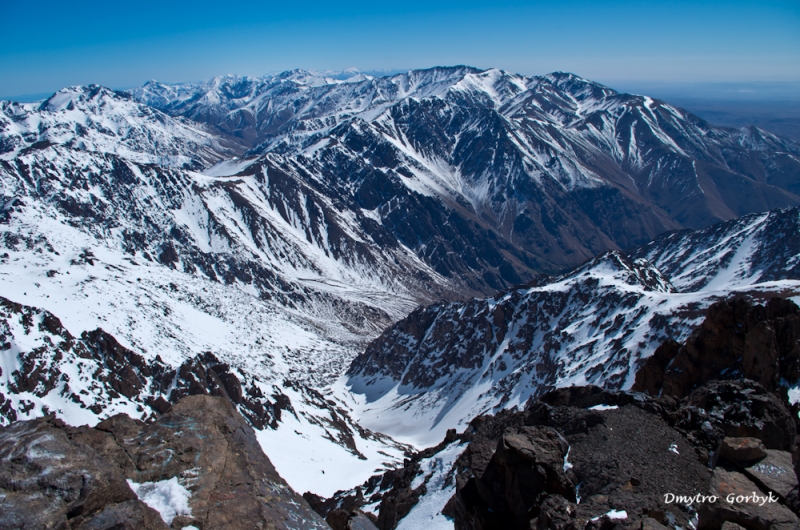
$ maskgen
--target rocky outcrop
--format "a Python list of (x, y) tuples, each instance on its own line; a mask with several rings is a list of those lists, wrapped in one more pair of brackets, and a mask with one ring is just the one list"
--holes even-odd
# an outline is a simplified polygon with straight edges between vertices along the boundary
[(758, 382), (770, 391), (777, 391), (782, 382), (794, 382), (800, 379), (800, 309), (790, 299), (772, 298), (764, 305), (757, 305), (742, 299), (719, 302), (709, 307), (705, 321), (691, 335), (682, 346), (671, 340), (662, 344), (637, 373), (633, 390), (681, 397), (685, 397), (696, 387), (712, 379), (732, 379), (747, 378)]
[[(26, 418), (36, 405), (22, 396), (29, 393), (49, 403), (66, 402), (104, 417), (116, 409), (139, 409), (141, 420), (167, 412), (174, 403), (189, 395), (214, 395), (229, 398), (255, 428), (276, 428), (283, 411), (294, 412), (289, 399), (277, 387), (273, 387), (271, 396), (266, 395), (256, 379), (244, 376), (209, 351), (186, 360), (176, 367), (167, 364), (158, 356), (149, 360), (122, 345), (111, 335), (100, 328), (82, 333), (80, 337), (73, 336), (56, 316), (47, 311), (16, 303), (0, 297), (0, 349), (16, 351), (15, 370), (8, 374), (8, 382), (0, 385), (0, 424)], [(35, 345), (24, 350), (15, 347), (21, 332)]]
[[(786, 405), (753, 381), (713, 382), (700, 388), (682, 401), (666, 397), (652, 398), (637, 394), (607, 392), (595, 387), (579, 387), (556, 390), (529, 404), (526, 410), (476, 418), (463, 436), (471, 441), (455, 465), (457, 490), (451, 508), (457, 528), (613, 528), (642, 528), (693, 524), (698, 528), (718, 529), (727, 520), (749, 528), (797, 528), (797, 475), (791, 459), (796, 430)], [(718, 496), (716, 502), (696, 498), (687, 508), (668, 496)], [(722, 411), (732, 413), (749, 425), (760, 425), (762, 429), (747, 430), (736, 424), (736, 417), (726, 418)], [(771, 500), (758, 507), (752, 495)], [(725, 436), (748, 431), (749, 439)], [(705, 414), (702, 423), (686, 419)], [(735, 499), (746, 490), (751, 499)], [(739, 485), (728, 491), (728, 481)], [(725, 500), (734, 492), (733, 503)], [(734, 383), (738, 391), (730, 392)]]
[(126, 482), (123, 470), (111, 465), (85, 444), (71, 440), (64, 424), (51, 416), (31, 421), (18, 422), (0, 431), (0, 529), (17, 529), (108, 528), (118, 523), (120, 529), (148, 529), (159, 530), (168, 528), (157, 512), (138, 499)]
[[(681, 400), (666, 396), (652, 397), (639, 393), (609, 391), (598, 387), (572, 387), (555, 390), (529, 402), (523, 411), (507, 411), (475, 418), (461, 435), (451, 431), (442, 443), (411, 457), (403, 467), (375, 477), (357, 489), (311, 503), (320, 513), (329, 514), (340, 508), (349, 518), (366, 508), (378, 510), (377, 525), (381, 530), (392, 530), (430, 495), (450, 490), (453, 498), (440, 506), (439, 513), (453, 520), (456, 529), (658, 529), (693, 526), (700, 529), (719, 530), (723, 523), (751, 530), (790, 528), (800, 525), (797, 478), (793, 454), (797, 452), (796, 427), (786, 403), (753, 380), (733, 381), (710, 381)], [(444, 470), (445, 486), (440, 490), (429, 489), (421, 463), (426, 459), (435, 460), (455, 444), (466, 444), (451, 469)]]
[(751, 437), (761, 440), (767, 449), (791, 450), (795, 443), (796, 423), (789, 404), (754, 381), (746, 380), (713, 381), (697, 389), (680, 403), (683, 404), (680, 415), (675, 417), (675, 422), (678, 427), (687, 432), (696, 445), (704, 447), (710, 453), (717, 449), (725, 437)]
[(109, 418), (95, 427), (70, 427), (51, 416), (29, 421), (17, 422), (0, 430), (0, 528), (183, 528), (190, 526), (203, 530), (269, 528), (328, 528), (324, 521), (280, 477), (260, 447), (253, 430), (227, 399), (199, 395), (185, 398), (156, 420), (146, 424), (124, 415)]
[[(480, 520), (483, 527), (529, 528), (532, 516), (537, 518), (541, 516), (549, 521), (554, 515), (548, 511), (562, 512), (571, 515), (570, 503), (576, 503), (575, 487), (566, 474), (564, 459), (569, 449), (568, 441), (557, 431), (551, 427), (535, 426), (524, 426), (506, 430), (498, 441), (496, 450), (482, 473), (467, 480), (458, 491), (456, 512), (465, 520), (473, 519)], [(553, 497), (544, 505), (547, 497)]]
[[(591, 388), (589, 393), (561, 392), (546, 395), (523, 412), (506, 412), (493, 417), (477, 417), (467, 432), (472, 441), (456, 463), (456, 494), (453, 502), (456, 528), (587, 528), (607, 524), (601, 520), (605, 515), (625, 517), (617, 521), (633, 527), (650, 517), (665, 525), (670, 516), (683, 526), (689, 521), (690, 515), (665, 503), (665, 492), (706, 491), (712, 472), (698, 459), (689, 441), (660, 415), (645, 409), (658, 406), (655, 401), (636, 402), (631, 395), (607, 393)], [(589, 402), (601, 407), (586, 408), (587, 397)]]

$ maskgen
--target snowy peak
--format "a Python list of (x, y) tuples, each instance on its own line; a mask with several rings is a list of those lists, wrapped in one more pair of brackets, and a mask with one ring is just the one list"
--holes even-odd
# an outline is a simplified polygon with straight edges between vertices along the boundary
[(61, 90), (40, 104), (4, 104), (0, 116), (0, 156), (7, 160), (12, 158), (23, 149), (35, 146), (56, 144), (79, 150), (115, 154), (142, 163), (150, 163), (173, 167), (187, 167), (200, 168), (236, 153), (233, 145), (209, 133), (203, 125), (172, 117), (132, 99), (130, 95), (95, 85), (85, 87), (72, 87)]
[(555, 72), (542, 77), (559, 90), (569, 95), (577, 101), (582, 102), (589, 100), (594, 100), (598, 101), (604, 99), (617, 95), (616, 91), (600, 84), (583, 78), (571, 73), (559, 72)]
[(631, 253), (635, 259), (651, 260), (672, 279), (673, 284), (682, 292), (691, 292), (703, 289), (710, 290), (800, 278), (800, 243), (797, 236), (800, 231), (800, 208), (788, 208), (760, 214), (753, 214), (696, 231), (683, 231), (664, 235)]
[(604, 278), (648, 291), (667, 293), (677, 292), (669, 279), (657, 268), (645, 259), (632, 259), (619, 251), (611, 251), (589, 261), (589, 262), (564, 276), (562, 281), (587, 277)]
[(130, 101), (131, 97), (127, 93), (113, 90), (95, 84), (87, 86), (74, 86), (62, 89), (55, 93), (39, 105), (38, 110), (56, 113), (70, 110), (74, 110), (78, 107), (85, 111), (89, 111), (98, 114), (99, 109), (119, 104), (123, 101)]

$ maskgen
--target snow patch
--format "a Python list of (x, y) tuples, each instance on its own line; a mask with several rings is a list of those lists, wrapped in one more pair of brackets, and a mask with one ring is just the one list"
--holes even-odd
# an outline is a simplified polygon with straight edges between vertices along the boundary
[(221, 161), (201, 173), (206, 176), (217, 177), (231, 176), (239, 173), (254, 163), (256, 160), (241, 160), (237, 158), (233, 158), (233, 159)]
[(451, 530), (454, 522), (440, 513), (448, 501), (455, 494), (455, 480), (451, 477), (447, 478), (456, 460), (468, 444), (455, 442), (430, 458), (420, 461), (422, 472), (414, 481), (412, 486), (420, 487), (424, 483), (426, 487), (426, 492), (408, 514), (399, 523), (397, 530), (416, 530), (422, 528), (429, 530)]
[(611, 410), (615, 410), (619, 408), (617, 405), (610, 405), (600, 404), (594, 406), (588, 407), (588, 410), (604, 411)]
[(623, 520), (628, 518), (628, 513), (624, 510), (619, 510), (613, 509), (603, 515), (592, 518), (592, 522), (593, 521), (597, 520), (606, 515), (609, 519), (616, 520)]
[(177, 477), (173, 477), (167, 480), (152, 482), (136, 483), (128, 478), (127, 482), (139, 499), (150, 507), (158, 511), (165, 523), (169, 526), (177, 515), (191, 516), (189, 501), (192, 493), (180, 484)]
[(571, 464), (568, 460), (569, 454), (571, 450), (571, 447), (569, 447), (564, 457), (563, 468), (565, 472), (573, 468), (573, 464)]
[(788, 397), (790, 404), (794, 405), (800, 401), (800, 385), (792, 387), (788, 389)]

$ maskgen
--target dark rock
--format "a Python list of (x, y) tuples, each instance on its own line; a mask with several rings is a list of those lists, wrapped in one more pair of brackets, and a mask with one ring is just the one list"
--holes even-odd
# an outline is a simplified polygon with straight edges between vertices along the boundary
[(509, 431), (503, 435), (492, 458), (481, 477), (474, 477), (463, 487), (464, 497), (471, 495), (471, 502), (463, 504), (466, 512), (473, 514), (486, 525), (510, 528), (526, 528), (530, 526), (530, 520), (539, 515), (539, 505), (548, 494), (555, 494), (575, 503), (574, 486), (564, 472), (563, 459), (568, 447), (566, 440), (554, 429), (547, 427), (523, 427), (517, 431)]
[[(494, 417), (484, 416), (472, 421), (469, 445), (456, 462), (456, 493), (452, 508), (457, 528), (582, 528), (591, 523), (593, 528), (612, 528), (620, 523), (638, 525), (647, 517), (656, 517), (665, 525), (667, 512), (680, 525), (686, 524), (690, 516), (681, 509), (665, 503), (664, 493), (672, 491), (706, 491), (711, 473), (697, 457), (693, 447), (683, 433), (671, 427), (654, 408), (658, 400), (637, 401), (634, 396), (587, 388), (557, 391), (543, 397), (557, 406), (532, 401), (524, 412), (503, 412)], [(573, 405), (594, 405), (612, 401), (629, 404), (610, 410), (586, 410)], [(630, 518), (624, 522), (601, 517), (613, 509), (626, 511)]]
[(735, 464), (739, 464), (746, 463), (761, 459), (768, 455), (763, 443), (758, 439), (752, 438), (738, 438), (726, 437), (723, 440), (719, 450), (719, 456)]
[(380, 504), (377, 525), (381, 530), (390, 530), (396, 527), (400, 520), (407, 515), (418, 502), (420, 496), (427, 492), (424, 484), (416, 488), (411, 488), (412, 483), (419, 471), (419, 465), (416, 461), (393, 472), (389, 472), (383, 477), (390, 479), (391, 487), (382, 497)]
[(50, 416), (30, 421), (18, 422), (0, 429), (0, 528), (38, 529), (43, 528), (130, 528), (167, 529), (158, 513), (139, 501), (126, 482), (124, 474), (118, 467), (111, 465), (85, 444), (69, 439), (67, 426)]
[(331, 528), (333, 530), (346, 530), (350, 516), (350, 512), (346, 510), (340, 509), (336, 509), (329, 512), (325, 520)]
[[(800, 525), (800, 521), (794, 513), (778, 502), (769, 500), (767, 495), (745, 476), (735, 471), (728, 471), (720, 467), (715, 469), (708, 493), (718, 497), (717, 502), (701, 503), (698, 508), (700, 530), (718, 528), (726, 521), (732, 522), (751, 530), (796, 530)], [(753, 495), (758, 495), (758, 500)]]
[(659, 514), (663, 523), (668, 512), (684, 528), (689, 518), (688, 514), (674, 505), (666, 503), (665, 493), (701, 492), (706, 490), (711, 474), (710, 470), (698, 459), (693, 447), (681, 432), (671, 427), (659, 416), (632, 405), (603, 412), (604, 422), (572, 436), (568, 436), (571, 446), (568, 460), (573, 466), (567, 473), (575, 484), (580, 486), (578, 490), (581, 500), (577, 507), (578, 517), (588, 521), (612, 510), (626, 510), (630, 523), (642, 514)]
[(574, 502), (571, 502), (561, 496), (557, 495), (549, 495), (540, 503), (538, 518), (531, 522), (531, 527), (543, 530), (577, 530), (581, 527), (575, 518), (577, 513)]
[(347, 530), (378, 530), (372, 519), (362, 512), (358, 512), (350, 516), (348, 523)]
[(721, 530), (745, 530), (743, 527), (735, 523), (728, 521), (727, 521), (722, 525)]
[[(0, 486), (5, 497), (0, 522), (4, 516), (11, 527), (34, 506), (41, 521), (30, 527), (54, 527), (49, 521), (68, 521), (73, 528), (133, 528), (166, 528), (159, 515), (139, 501), (125, 480), (138, 484), (175, 480), (190, 492), (189, 513), (177, 514), (172, 524), (175, 529), (193, 525), (207, 530), (217, 528), (329, 528), (322, 519), (279, 476), (259, 445), (252, 429), (227, 399), (208, 396), (191, 396), (182, 400), (154, 422), (146, 424), (121, 415), (107, 419), (95, 428), (71, 428), (51, 418), (16, 423), (0, 431), (0, 458), (13, 463), (0, 468)], [(14, 512), (10, 499), (23, 508)]]
[(668, 527), (663, 525), (658, 521), (652, 518), (648, 517), (642, 521), (641, 530), (668, 530)]
[(782, 400), (759, 384), (748, 380), (728, 380), (726, 381), (712, 381), (696, 390), (682, 403), (680, 408), (675, 414), (675, 426), (690, 433), (692, 442), (703, 447), (710, 453), (716, 450), (725, 437), (748, 437), (761, 440), (767, 449), (790, 450), (793, 446), (797, 428), (794, 419)]
[(342, 509), (337, 509), (330, 512), (325, 520), (330, 526), (332, 530), (376, 530), (378, 529), (373, 520), (360, 510), (350, 511)]
[(81, 530), (125, 530), (158, 529), (167, 528), (160, 515), (153, 509), (136, 499), (122, 503), (108, 504), (98, 513), (90, 519), (73, 528)]
[(767, 450), (767, 455), (758, 462), (747, 467), (743, 471), (746, 476), (763, 487), (767, 491), (772, 491), (784, 499), (790, 496), (792, 492), (797, 490), (798, 485), (798, 481), (792, 461), (791, 453), (783, 451)]
[(764, 306), (752, 304), (741, 298), (716, 303), (709, 307), (705, 320), (681, 346), (669, 341), (661, 345), (637, 373), (633, 391), (647, 391), (652, 395), (665, 394), (681, 398), (689, 395), (694, 388), (714, 379), (735, 379), (746, 378), (754, 380), (771, 392), (779, 388), (781, 380), (796, 381), (800, 376), (800, 308), (790, 300), (772, 297)]

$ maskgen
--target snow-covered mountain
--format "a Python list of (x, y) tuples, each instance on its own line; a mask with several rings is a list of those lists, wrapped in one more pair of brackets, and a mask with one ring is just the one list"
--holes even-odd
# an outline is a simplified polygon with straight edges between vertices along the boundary
[(479, 414), (525, 405), (528, 400), (556, 387), (591, 384), (614, 389), (629, 389), (641, 364), (665, 339), (684, 340), (705, 315), (704, 309), (719, 299), (735, 294), (757, 299), (776, 295), (800, 301), (800, 277), (795, 269), (800, 256), (796, 238), (800, 230), (800, 209), (795, 208), (755, 214), (697, 231), (686, 231), (666, 236), (625, 255), (617, 251), (608, 252), (563, 275), (540, 279), (527, 286), (504, 292), (492, 298), (436, 304), (417, 310), (382, 334), (351, 365), (341, 387), (352, 392), (362, 424), (419, 445), (432, 445), (442, 438), (448, 428), (461, 428)]
[[(442, 206), (495, 233), (522, 254), (524, 264), (553, 272), (579, 263), (603, 251), (640, 245), (667, 229), (698, 228), (749, 213), (799, 204), (800, 146), (757, 129), (719, 129), (687, 112), (646, 96), (624, 94), (570, 74), (557, 73), (539, 77), (526, 77), (497, 70), (454, 67), (412, 71), (394, 76), (342, 82), (298, 71), (262, 78), (221, 77), (204, 84), (169, 87), (151, 84), (134, 92), (136, 98), (176, 115), (203, 121), (229, 135), (246, 139), (252, 156), (275, 151), (320, 162), (319, 177), (328, 185), (345, 181), (351, 186), (338, 192), (364, 208), (375, 209), (375, 180), (398, 184), (378, 194), (378, 200), (397, 202), (413, 211), (406, 220), (428, 214), (408, 199), (409, 189), (437, 200)], [(526, 279), (525, 269), (512, 262), (500, 282)], [(181, 95), (170, 98), (158, 96), (168, 89)], [(425, 243), (425, 233), (414, 234)]]
[(683, 231), (666, 234), (632, 252), (631, 258), (648, 260), (668, 277), (679, 291), (684, 292), (730, 288), (780, 280), (800, 278), (800, 220), (795, 209), (783, 209), (763, 214), (746, 216), (730, 222), (722, 223), (701, 231)]
[(0, 160), (12, 160), (27, 149), (43, 147), (49, 145), (60, 145), (78, 150), (101, 153), (114, 153), (136, 162), (171, 167), (186, 167), (196, 169), (236, 155), (241, 150), (237, 145), (211, 132), (207, 126), (178, 117), (171, 117), (151, 107), (138, 103), (125, 93), (110, 90), (100, 86), (93, 85), (86, 87), (79, 86), (62, 89), (41, 103), (20, 104), (6, 101), (0, 102)]
[[(762, 215), (761, 230), (747, 220), (737, 233), (678, 233), (661, 239), (664, 246), (623, 254), (618, 250), (647, 242), (667, 229), (699, 226), (772, 207), (798, 204), (798, 145), (757, 130), (719, 129), (662, 102), (623, 94), (568, 74), (530, 78), (493, 70), (456, 67), (414, 71), (389, 77), (295, 71), (262, 78), (222, 77), (201, 84), (167, 86), (151, 82), (129, 94), (94, 86), (65, 89), (39, 104), (0, 103), (0, 294), (3, 298), (0, 421), (33, 417), (54, 411), (70, 421), (94, 423), (120, 410), (144, 418), (187, 391), (244, 393), (239, 409), (257, 427), (264, 448), (294, 489), (325, 494), (358, 484), (375, 471), (398, 463), (407, 447), (379, 433), (382, 428), (407, 441), (426, 443), (477, 410), (520, 403), (541, 385), (584, 380), (626, 385), (639, 354), (673, 332), (684, 333), (699, 319), (706, 302), (730, 287), (681, 292), (700, 262), (707, 277), (724, 268), (743, 290), (758, 281), (742, 253), (729, 259), (731, 244), (756, 251), (769, 243), (786, 250), (787, 268), (774, 258), (772, 279), (795, 278), (796, 252), (771, 237), (782, 225)], [(410, 352), (422, 337), (410, 322), (419, 317), (431, 331), (447, 320), (460, 335), (432, 337), (438, 353)], [(398, 398), (421, 415), (413, 431), (400, 431), (377, 416), (398, 411)], [(614, 250), (565, 275), (529, 284), (541, 271), (556, 273), (610, 249)], [(416, 307), (441, 302), (414, 313), (367, 348), (368, 343)], [(570, 351), (588, 359), (578, 367), (561, 362)], [(542, 345), (549, 357), (535, 365), (530, 354)], [(365, 347), (351, 370), (350, 387), (341, 375)], [(792, 282), (758, 288), (794, 290)], [(483, 381), (470, 395), (460, 393), (475, 381)], [(667, 267), (670, 255), (686, 266)], [(405, 325), (408, 334), (387, 346)], [(124, 371), (127, 387), (112, 375)], [(545, 320), (527, 319), (528, 308)], [(617, 362), (602, 372), (609, 355)], [(526, 289), (503, 290), (528, 282)]]
[[(98, 244), (98, 240), (76, 228), (47, 219), (26, 218), (40, 238), (33, 239), (17, 224), (5, 233), (0, 288), (9, 302), (4, 306), (0, 327), (3, 337), (0, 359), (0, 421), (26, 419), (53, 412), (73, 424), (93, 424), (115, 413), (126, 412), (137, 418), (148, 418), (164, 404), (159, 398), (171, 403), (183, 394), (212, 390), (214, 359), (229, 366), (244, 396), (255, 404), (241, 412), (252, 421), (268, 454), (279, 454), (279, 471), (299, 489), (329, 494), (339, 489), (342, 475), (352, 476), (355, 483), (402, 458), (406, 448), (360, 427), (340, 400), (325, 391), (325, 384), (361, 347), (371, 333), (347, 329), (344, 303), (340, 314), (313, 315), (249, 293), (245, 289), (181, 271)], [(275, 408), (284, 410), (276, 423)], [(110, 343), (118, 343), (121, 348), (105, 348)], [(114, 373), (125, 379), (117, 385)]]
[[(319, 394), (365, 343), (420, 302), (458, 291), (408, 249), (381, 241), (381, 227), (368, 213), (348, 211), (333, 197), (307, 185), (295, 167), (276, 154), (249, 165), (231, 160), (205, 175), (160, 160), (162, 144), (134, 141), (135, 134), (118, 135), (121, 141), (83, 145), (65, 133), (59, 142), (26, 140), (30, 145), (4, 153), (0, 166), (2, 251), (0, 289), (15, 309), (6, 315), (5, 349), (1, 365), (2, 421), (33, 417), (52, 411), (76, 423), (92, 423), (119, 411), (147, 417), (159, 397), (172, 396), (174, 383), (140, 373), (137, 364), (156, 374), (180, 374), (187, 364), (210, 353), (242, 377), (257, 379), (263, 387), (242, 380), (242, 386), (268, 397), (281, 387), (281, 403), (289, 408), (274, 431), (264, 419), (261, 432), (272, 451), (286, 451), (281, 470), (300, 490), (309, 489), (329, 494), (340, 487), (338, 469), (364, 478), (401, 458), (406, 449), (391, 440), (361, 429), (331, 397)], [(29, 126), (37, 113), (58, 124), (77, 113), (98, 124), (127, 104), (144, 113), (127, 115), (148, 140), (158, 140), (158, 122), (184, 123), (102, 88), (103, 105), (80, 97), (65, 117), (31, 107), (23, 122)], [(103, 360), (81, 360), (88, 346), (72, 346), (66, 335), (52, 336), (39, 323), (57, 318), (66, 333), (75, 338), (99, 329), (142, 360), (110, 366)], [(136, 372), (136, 391), (123, 394), (101, 375), (116, 368)], [(248, 167), (251, 173), (230, 179), (221, 167)], [(193, 165), (209, 167), (215, 160), (194, 159)]]

